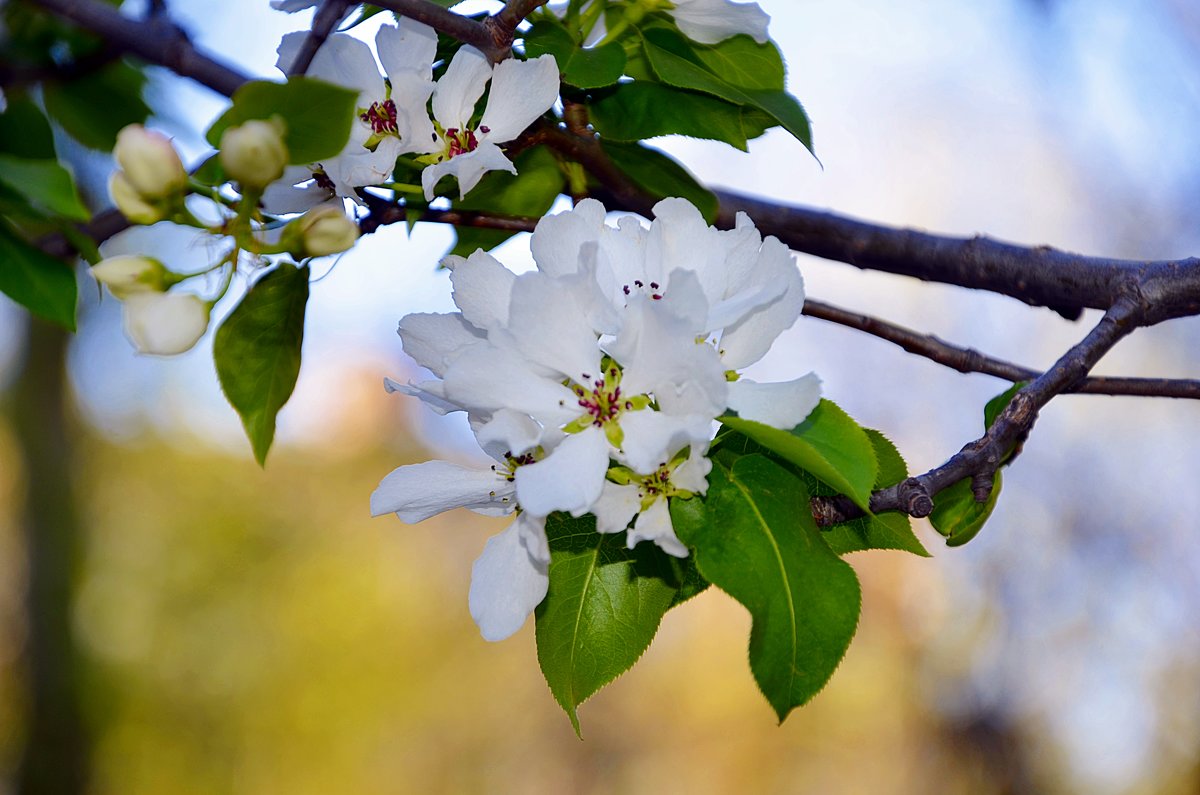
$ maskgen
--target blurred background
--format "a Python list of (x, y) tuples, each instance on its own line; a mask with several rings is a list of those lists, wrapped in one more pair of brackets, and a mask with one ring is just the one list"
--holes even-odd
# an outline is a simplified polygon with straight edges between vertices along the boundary
[[(581, 707), (582, 743), (550, 696), (536, 664), (532, 625), (499, 645), (482, 642), (465, 608), (470, 563), (501, 524), (460, 511), (414, 526), (368, 517), (367, 498), (381, 477), (402, 462), (471, 456), (463, 426), (382, 391), (382, 378), (416, 375), (392, 331), (403, 313), (451, 309), (448, 278), (433, 267), (452, 239), (446, 228), (384, 229), (341, 260), (315, 266), (302, 373), (265, 471), (257, 468), (212, 370), (210, 340), (179, 359), (136, 358), (121, 334), (119, 306), (84, 281), (80, 333), (72, 339), (34, 323), (0, 296), (0, 793), (49, 791), (30, 782), (60, 779), (87, 793), (877, 793), (1198, 793), (1200, 781), (1200, 405), (1183, 401), (1069, 395), (1049, 405), (1007, 479), (994, 519), (970, 546), (948, 550), (924, 522), (917, 529), (934, 558), (875, 551), (850, 556), (865, 588), (857, 640), (826, 690), (779, 728), (747, 671), (747, 614), (715, 589), (667, 616), (658, 638), (636, 668)], [(1200, 11), (1191, 0), (939, 0), (764, 2), (795, 93), (810, 111), (820, 165), (787, 135), (770, 133), (745, 155), (698, 140), (660, 142), (707, 182), (892, 224), (1133, 258), (1176, 258), (1200, 253)], [(1006, 383), (950, 371), (848, 330), (803, 317), (759, 367), (758, 375), (788, 379), (816, 369), (831, 400), (895, 440), (915, 472), (934, 467), (982, 430), (982, 405)], [(1046, 367), (1097, 320), (1093, 312), (1076, 324), (1007, 299), (800, 258), (810, 295), (1035, 367)], [(270, 11), (265, 1), (173, 0), (169, 7), (204, 47), (266, 77), (280, 36), (311, 18)], [(1200, 372), (1200, 319), (1145, 329), (1119, 345), (1097, 368), (1106, 374), (1196, 377)], [(199, 133), (226, 103), (206, 90), (152, 69), (151, 104), (192, 161), (204, 152)], [(131, 231), (106, 248), (152, 252), (182, 270), (205, 244), (156, 228)], [(80, 150), (70, 155), (98, 197), (110, 164)], [(528, 243), (514, 239), (499, 254), (514, 267), (528, 267)]]

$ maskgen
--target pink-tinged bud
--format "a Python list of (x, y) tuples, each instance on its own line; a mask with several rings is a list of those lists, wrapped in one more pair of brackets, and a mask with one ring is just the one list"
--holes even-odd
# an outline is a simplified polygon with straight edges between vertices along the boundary
[(127, 336), (140, 353), (164, 356), (180, 354), (192, 348), (204, 334), (208, 327), (211, 305), (196, 295), (180, 293), (136, 293), (124, 300), (124, 328)]
[(143, 293), (163, 293), (167, 288), (166, 269), (160, 261), (145, 256), (124, 255), (106, 258), (92, 268), (91, 273), (98, 282), (105, 284), (116, 298), (123, 300), (132, 295)]
[(220, 138), (220, 162), (228, 176), (245, 188), (261, 189), (280, 178), (289, 159), (287, 147), (284, 142), (280, 124), (273, 121), (251, 120), (239, 126), (226, 129)]
[(348, 250), (354, 245), (359, 235), (358, 225), (346, 215), (343, 209), (329, 204), (313, 207), (300, 218), (292, 222), (293, 232), (293, 253), (302, 257), (315, 257), (324, 256)]
[(143, 196), (129, 181), (124, 172), (117, 171), (110, 177), (109, 188), (110, 195), (119, 211), (129, 220), (133, 223), (147, 225), (156, 223), (164, 219), (165, 215), (163, 210), (148, 202)]
[(128, 182), (144, 199), (152, 201), (166, 198), (183, 191), (187, 182), (187, 174), (180, 159), (169, 138), (158, 132), (146, 129), (139, 124), (125, 126), (119, 133), (113, 153)]

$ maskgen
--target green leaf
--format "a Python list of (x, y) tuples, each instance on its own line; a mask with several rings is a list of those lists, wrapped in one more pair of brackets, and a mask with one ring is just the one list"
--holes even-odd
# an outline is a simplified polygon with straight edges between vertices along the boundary
[(623, 171), (641, 188), (656, 198), (678, 196), (688, 199), (698, 208), (709, 223), (714, 222), (718, 209), (718, 201), (713, 193), (701, 185), (689, 171), (672, 158), (655, 149), (634, 143), (624, 143), (601, 139), (602, 147), (618, 167)]
[(220, 138), (225, 129), (252, 119), (269, 119), (278, 115), (286, 124), (285, 140), (291, 164), (311, 164), (340, 154), (348, 139), (356, 110), (357, 92), (315, 78), (292, 77), (285, 83), (254, 81), (241, 86), (232, 97), (233, 104), (207, 131), (206, 140), (215, 147), (219, 147)]
[[(767, 113), (811, 151), (812, 147), (811, 129), (807, 116), (799, 102), (782, 88), (742, 88), (717, 75), (702, 61), (685, 37), (670, 30), (656, 28), (643, 31), (642, 41), (647, 60), (662, 82), (674, 87), (707, 93), (738, 106), (747, 106)], [(736, 79), (745, 79), (739, 75)]]
[[(707, 590), (710, 584), (703, 576), (696, 565), (694, 555), (683, 559), (669, 558), (676, 571), (676, 580), (679, 584), (679, 588), (672, 600), (670, 607), (674, 608)], [(694, 503), (703, 509), (705, 505), (701, 499), (694, 498), (687, 501), (672, 499), (671, 511), (673, 515), (675, 511), (674, 502), (680, 502)]]
[(592, 48), (584, 48), (574, 41), (569, 32), (556, 20), (541, 18), (524, 35), (526, 55), (531, 58), (550, 53), (557, 62), (561, 78), (567, 84), (584, 89), (597, 88), (615, 84), (622, 76), (627, 61), (623, 44), (615, 41), (605, 45)]
[(284, 263), (257, 281), (216, 332), (214, 340), (214, 357), (219, 381), (226, 396), (241, 418), (258, 463), (263, 466), (274, 437), (276, 415), (291, 395), (300, 369), (305, 309), (309, 291), (309, 268)]
[(111, 150), (115, 145), (117, 134), (126, 125), (144, 122), (151, 112), (141, 96), (146, 79), (142, 71), (122, 61), (116, 61), (101, 69), (65, 83), (47, 83), (43, 95), (46, 110), (70, 135), (86, 147), (101, 150)]
[(982, 503), (976, 502), (969, 478), (961, 480), (936, 495), (934, 499), (934, 509), (928, 519), (937, 531), (947, 538), (947, 546), (960, 546), (972, 540), (982, 528), (990, 516), (997, 502), (1002, 485), (1002, 474), (996, 471), (991, 492), (987, 500)]
[[(1002, 485), (1001, 471), (997, 470), (994, 475), (993, 486), (987, 500), (981, 504), (975, 500), (970, 478), (964, 478), (936, 495), (934, 499), (934, 509), (929, 519), (934, 528), (947, 538), (947, 546), (961, 546), (974, 538), (985, 524), (995, 507)], [(1013, 384), (1007, 389), (987, 402), (984, 408), (984, 429), (988, 430), (1012, 399), (1029, 382), (1021, 381)], [(1008, 451), (1000, 463), (1003, 467), (1011, 457), (1013, 451)]]
[(578, 705), (633, 665), (649, 645), (663, 617), (680, 588), (669, 556), (651, 544), (641, 543), (633, 550), (626, 549), (624, 534), (596, 534), (594, 517), (590, 515), (577, 519), (556, 512), (547, 519), (546, 530), (551, 552), (548, 595), (536, 610), (536, 632), (538, 660), (551, 691), (579, 734)]
[(693, 549), (700, 573), (747, 608), (753, 619), (749, 648), (750, 666), (757, 682), (782, 723), (792, 709), (807, 702), (825, 685), (840, 662), (854, 634), (861, 606), (861, 592), (853, 569), (827, 547), (809, 512), (809, 494), (799, 479), (763, 455), (741, 456), (728, 471), (718, 464), (713, 469), (703, 511), (698, 511), (677, 500), (672, 516), (677, 535)]
[(7, 223), (0, 222), (0, 291), (35, 314), (74, 331), (77, 288), (74, 270), (68, 265), (24, 241)]
[(213, 153), (191, 174), (192, 178), (204, 185), (213, 186), (221, 185), (229, 180), (220, 161), (219, 153)]
[(53, 159), (37, 160), (26, 159), (0, 153), (0, 182), (19, 194), (37, 210), (50, 215), (58, 215), (72, 220), (85, 221), (91, 216), (81, 201), (71, 174)]
[(736, 106), (716, 98), (655, 83), (635, 81), (597, 92), (590, 105), (592, 126), (603, 137), (617, 141), (634, 142), (658, 136), (676, 134), (725, 142), (742, 151), (747, 149), (746, 139), (741, 120), (741, 110)]
[[(736, 87), (755, 90), (783, 90), (785, 86), (785, 66), (779, 50), (772, 41), (760, 44), (747, 35), (737, 35), (713, 45), (701, 45), (694, 42), (688, 42), (696, 58), (714, 75), (719, 75), (724, 82)], [(652, 38), (661, 34), (651, 33)]]
[(9, 97), (7, 109), (0, 116), (0, 151), (19, 157), (37, 160), (52, 159), (56, 157), (52, 132), (48, 121), (40, 109), (29, 99)]
[[(914, 533), (908, 515), (898, 512), (889, 512), (864, 517), (823, 530), (823, 536), (831, 548), (840, 555), (855, 551), (874, 549), (891, 549), (907, 551), (920, 556), (930, 556), (928, 552)], [(873, 446), (879, 465), (879, 471), (873, 485), (873, 490), (895, 485), (908, 477), (907, 466), (895, 446), (879, 431), (863, 428)]]
[(791, 431), (780, 430), (763, 424), (735, 417), (720, 417), (722, 424), (748, 437), (787, 461), (811, 473), (817, 478), (851, 498), (860, 508), (867, 509), (878, 471), (875, 448), (866, 432), (832, 401), (822, 399), (806, 420)]
[[(518, 173), (514, 175), (500, 170), (489, 172), (465, 198), (454, 202), (454, 208), (459, 210), (492, 212), (507, 215), (539, 217), (546, 213), (563, 189), (564, 178), (556, 157), (545, 147), (540, 146), (523, 151), (514, 162)], [(491, 249), (517, 233), (501, 230), (466, 227), (457, 227), (457, 244), (449, 253), (467, 256), (479, 248)]]

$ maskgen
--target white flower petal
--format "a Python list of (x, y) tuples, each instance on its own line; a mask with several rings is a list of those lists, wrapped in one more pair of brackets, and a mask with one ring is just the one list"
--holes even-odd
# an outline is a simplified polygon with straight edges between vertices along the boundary
[(787, 286), (780, 297), (748, 314), (735, 324), (726, 328), (720, 339), (721, 358), (727, 369), (738, 370), (762, 358), (780, 333), (793, 325), (802, 312), (804, 300), (803, 280), (786, 247), (774, 238), (768, 238), (762, 244), (763, 258), (775, 264), (769, 268), (764, 268), (758, 275)]
[(597, 343), (597, 335), (589, 321), (589, 308), (579, 293), (577, 281), (572, 277), (557, 279), (538, 272), (530, 272), (517, 277), (512, 288), (509, 315), (508, 333), (514, 345), (526, 360), (559, 375), (583, 384), (600, 376), (600, 353)]
[(628, 532), (627, 543), (628, 548), (633, 549), (642, 539), (651, 541), (668, 554), (682, 558), (687, 557), (689, 553), (688, 549), (678, 538), (673, 529), (667, 499), (658, 499), (648, 508), (640, 512), (633, 528)]
[(538, 269), (542, 272), (552, 276), (561, 276), (577, 272), (582, 248), (586, 243), (598, 241), (605, 227), (605, 207), (599, 202), (591, 198), (580, 201), (572, 210), (542, 217), (530, 239), (531, 252)]
[(480, 141), (506, 142), (515, 138), (539, 117), (553, 106), (559, 92), (559, 71), (554, 57), (547, 54), (528, 61), (506, 59), (495, 66), (488, 101), (480, 123)]
[(770, 18), (757, 3), (739, 3), (726, 0), (675, 0), (675, 8), (669, 12), (682, 32), (694, 41), (704, 44), (714, 44), (738, 34), (747, 34), (760, 44), (768, 40), (768, 26)]
[(602, 429), (590, 427), (580, 432), (568, 436), (542, 461), (518, 468), (515, 474), (518, 500), (522, 508), (536, 516), (545, 516), (555, 511), (566, 511), (578, 516), (588, 512), (601, 493), (609, 463), (610, 448)]
[(418, 398), (435, 412), (442, 415), (458, 411), (465, 411), (466, 407), (450, 400), (445, 397), (444, 385), (443, 381), (428, 381), (404, 384), (385, 378), (385, 389), (389, 392), (394, 392)]
[(743, 378), (729, 385), (729, 408), (737, 412), (739, 417), (783, 429), (790, 429), (800, 424), (819, 403), (821, 395), (821, 381), (813, 372), (788, 382), (759, 383)]
[(457, 155), (444, 161), (427, 166), (422, 172), (422, 185), (425, 197), (430, 202), (434, 197), (437, 184), (445, 176), (450, 175), (455, 176), (459, 184), (460, 198), (476, 186), (485, 173), (491, 170), (503, 170), (513, 174), (517, 173), (515, 166), (496, 145), (484, 141), (475, 150)]
[(620, 419), (620, 425), (624, 433), (619, 459), (640, 474), (649, 475), (668, 462), (678, 451), (688, 446), (706, 446), (711, 434), (712, 417), (697, 415), (679, 416), (649, 409), (623, 413)]
[(466, 322), (461, 314), (413, 313), (401, 319), (398, 329), (406, 353), (420, 365), (440, 377), (445, 374), (446, 369), (457, 355), (468, 346), (484, 341), (484, 336), (470, 324)]
[(624, 531), (640, 508), (639, 486), (633, 484), (619, 485), (605, 480), (601, 494), (592, 507), (592, 512), (596, 518), (596, 528), (598, 533), (616, 533)]
[(480, 447), (490, 456), (499, 461), (504, 461), (505, 455), (520, 456), (533, 449), (540, 443), (542, 428), (530, 416), (508, 409), (502, 409), (495, 412), (488, 421), (479, 423), (473, 429)]
[(492, 412), (507, 408), (530, 415), (545, 427), (560, 427), (580, 414), (576, 395), (559, 381), (534, 372), (526, 361), (514, 351), (485, 344), (467, 347), (451, 364), (444, 377), (444, 398), (450, 402), (476, 412)]
[(473, 565), (468, 601), (470, 613), (485, 640), (496, 641), (505, 639), (520, 629), (530, 614), (545, 597), (548, 587), (548, 564), (533, 559), (523, 541), (523, 524), (537, 521), (521, 512), (515, 522), (502, 532), (488, 540), (483, 552)]
[(401, 466), (386, 476), (371, 496), (370, 503), (372, 517), (394, 512), (405, 523), (415, 523), (456, 507), (505, 509), (507, 513), (513, 509), (513, 486), (494, 471), (471, 469), (448, 462), (435, 460), (413, 465)]
[(508, 323), (510, 299), (516, 276), (495, 258), (482, 250), (477, 250), (466, 259), (455, 259), (452, 266), (451, 280), (453, 287), (453, 299), (467, 321), (480, 329), (490, 330)]
[(712, 460), (706, 456), (707, 445), (694, 445), (687, 460), (678, 465), (671, 474), (671, 483), (676, 488), (689, 491), (695, 494), (706, 494), (708, 484), (707, 477), (712, 468)]
[(437, 83), (433, 96), (433, 116), (444, 130), (464, 130), (492, 73), (492, 69), (483, 53), (471, 46), (463, 46), (454, 56), (445, 73)]
[(397, 134), (401, 143), (398, 154), (415, 153), (424, 154), (436, 151), (440, 148), (439, 140), (428, 112), (427, 105), (435, 84), (429, 78), (413, 71), (406, 71), (391, 76), (391, 97), (395, 104)]
[[(318, 78), (360, 92), (359, 104), (364, 106), (383, 99), (384, 85), (376, 60), (369, 46), (364, 42), (350, 35), (335, 33), (328, 38), (315, 55), (307, 72), (308, 76)], [(283, 39), (279, 48), (279, 59), (276, 65), (286, 74), (306, 33), (289, 33)]]
[(275, 215), (301, 213), (334, 198), (334, 193), (313, 181), (311, 170), (303, 167), (288, 167), (281, 178), (267, 187), (263, 193), (262, 202), (264, 208), (267, 212)]
[(437, 34), (434, 29), (423, 23), (402, 16), (396, 25), (385, 25), (380, 28), (375, 38), (379, 59), (388, 75), (394, 81), (402, 72), (413, 71), (430, 81), (437, 48)]

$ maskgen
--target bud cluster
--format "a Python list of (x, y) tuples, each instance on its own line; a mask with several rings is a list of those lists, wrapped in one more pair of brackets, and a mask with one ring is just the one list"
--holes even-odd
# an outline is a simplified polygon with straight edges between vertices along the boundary
[(187, 173), (170, 139), (160, 133), (135, 124), (126, 127), (119, 132), (113, 153), (119, 168), (112, 176), (109, 186), (110, 193), (118, 209), (133, 223), (152, 224), (169, 217), (181, 206), (187, 184)]

